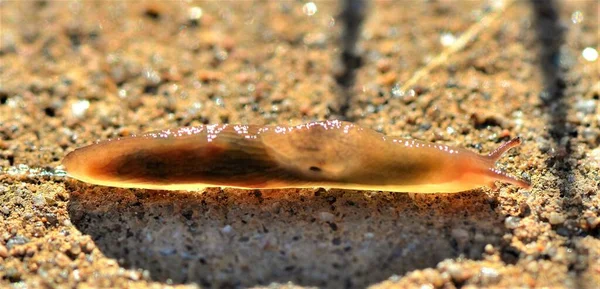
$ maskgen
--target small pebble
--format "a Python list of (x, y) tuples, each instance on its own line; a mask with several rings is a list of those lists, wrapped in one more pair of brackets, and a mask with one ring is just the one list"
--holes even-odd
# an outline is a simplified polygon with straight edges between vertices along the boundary
[(538, 138), (538, 140), (536, 140), (536, 142), (541, 153), (546, 153), (552, 149), (551, 145), (549, 142), (542, 138)]
[(189, 20), (193, 20), (195, 21), (199, 20), (202, 16), (203, 15), (203, 11), (201, 7), (194, 6), (189, 9), (188, 14)]
[(6, 244), (6, 245), (9, 250), (18, 245), (23, 245), (29, 242), (30, 240), (27, 238), (21, 235), (17, 235), (11, 238), (10, 238)]
[(377, 83), (384, 86), (390, 86), (394, 84), (398, 78), (396, 72), (391, 71), (393, 72), (389, 72), (385, 73), (384, 74), (377, 77)]
[(50, 193), (50, 195), (46, 195), (45, 198), (47, 204), (51, 206), (55, 205), (56, 203), (56, 194), (54, 193)]
[(597, 147), (590, 152), (589, 151), (588, 156), (585, 161), (591, 165), (592, 166), (598, 168), (600, 168), (600, 147)]
[(319, 220), (326, 222), (333, 222), (335, 219), (335, 215), (331, 214), (333, 213), (323, 211), (318, 213)]
[(167, 247), (168, 248), (163, 248), (158, 250), (161, 255), (167, 257), (167, 256), (171, 256), (175, 254), (176, 253), (176, 249), (175, 248)]
[(43, 215), (43, 216), (46, 220), (47, 224), (54, 226), (58, 224), (58, 219), (55, 213), (48, 213)]
[(46, 201), (44, 197), (41, 195), (34, 195), (33, 198), (33, 205), (36, 207), (40, 208), (46, 205)]
[(29, 246), (26, 250), (25, 254), (27, 255), (25, 256), (32, 257), (37, 251), (37, 247), (35, 246)]
[(600, 225), (600, 217), (587, 217), (586, 220), (588, 227), (593, 230), (594, 229)]
[(24, 246), (17, 246), (19, 247), (12, 248), (10, 251), (10, 255), (16, 257), (20, 257), (25, 255), (25, 250)]
[(499, 273), (496, 269), (493, 268), (483, 267), (480, 271), (481, 276), (484, 280), (485, 283), (495, 283), (499, 281), (500, 274)]
[(74, 280), (76, 281), (80, 281), (80, 271), (77, 269), (76, 269), (72, 271), (72, 275)]
[(39, 268), (39, 265), (37, 263), (31, 262), (33, 263), (29, 263), (28, 268), (31, 273), (36, 273)]
[(506, 218), (504, 224), (505, 222), (505, 227), (509, 229), (514, 229), (518, 227), (519, 226), (520, 218), (511, 216), (510, 216)]
[(5, 277), (2, 279), (7, 279), (11, 282), (15, 283), (21, 280), (22, 274), (17, 268), (13, 267), (8, 267), (10, 268), (7, 268), (3, 277)]
[(459, 248), (466, 248), (466, 247), (469, 242), (469, 232), (463, 229), (460, 229), (456, 228), (458, 229), (453, 229), (451, 232), (451, 236), (455, 239)]
[(468, 279), (470, 278), (470, 274), (460, 266), (456, 264), (451, 264), (447, 267), (447, 271), (450, 275), (454, 282), (459, 283), (463, 283)]
[(127, 277), (131, 280), (138, 281), (140, 279), (141, 275), (139, 272), (131, 271), (130, 271), (128, 275), (127, 273)]
[(4, 245), (0, 244), (0, 256), (1, 258), (5, 258), (8, 257), (8, 250)]
[(232, 226), (228, 225), (224, 226), (221, 230), (222, 233), (224, 234), (228, 234), (232, 232), (233, 230)]
[(424, 269), (422, 272), (426, 280), (433, 285), (434, 288), (439, 288), (444, 285), (444, 281), (439, 272), (433, 269), (427, 268), (429, 269)]
[(87, 241), (89, 242), (86, 242), (84, 246), (83, 247), (83, 248), (86, 253), (90, 253), (94, 250), (95, 246), (95, 244), (91, 241)]
[(562, 226), (557, 229), (556, 228), (556, 232), (558, 235), (565, 236), (569, 236), (569, 231), (566, 227)]
[(71, 247), (68, 252), (69, 256), (74, 257), (78, 256), (81, 252), (81, 248), (78, 243), (73, 243), (71, 246)]
[(57, 251), (54, 261), (58, 266), (62, 268), (66, 267), (71, 263), (71, 259), (69, 259), (65, 254), (58, 252)]
[(549, 218), (549, 220), (550, 224), (555, 225), (564, 223), (566, 218), (565, 217), (563, 214), (556, 212), (551, 212)]
[(76, 102), (74, 102), (71, 106), (71, 112), (73, 116), (77, 118), (81, 118), (83, 117), (90, 106), (90, 104), (88, 100), (80, 100)]
[(590, 114), (594, 113), (596, 109), (596, 105), (595, 100), (579, 100), (575, 103), (574, 107), (577, 111), (582, 112), (586, 114)]
[(585, 128), (582, 133), (583, 138), (587, 141), (592, 142), (590, 143), (595, 143), (599, 138), (600, 137), (598, 129), (589, 128)]

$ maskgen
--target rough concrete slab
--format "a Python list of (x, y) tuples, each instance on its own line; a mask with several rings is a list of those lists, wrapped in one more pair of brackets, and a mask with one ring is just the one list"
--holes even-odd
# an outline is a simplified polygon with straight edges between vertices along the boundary
[(118, 189), (88, 185), (63, 177), (58, 166), (65, 153), (94, 141), (163, 128), (214, 123), (293, 124), (340, 117), (334, 109), (343, 93), (338, 86), (340, 23), (338, 2), (245, 2), (210, 2), (0, 1), (0, 286), (12, 288), (78, 287), (157, 288), (184, 287), (230, 288), (264, 286), (279, 288), (319, 287), (328, 288), (505, 288), (509, 287), (596, 288), (600, 285), (600, 176), (600, 83), (599, 60), (588, 60), (598, 46), (599, 3), (595, 1), (543, 2), (507, 1), (371, 2), (358, 45), (361, 60), (345, 118), (387, 134), (464, 147), (480, 153), (488, 152), (512, 136), (523, 136), (524, 144), (499, 162), (508, 171), (533, 182), (531, 191), (505, 185), (455, 194), (412, 195), (400, 193), (314, 189), (262, 190), (209, 189), (201, 192), (176, 192)]

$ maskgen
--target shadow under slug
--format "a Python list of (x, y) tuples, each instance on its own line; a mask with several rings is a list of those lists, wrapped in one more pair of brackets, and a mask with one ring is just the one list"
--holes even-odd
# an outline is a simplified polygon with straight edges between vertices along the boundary
[(67, 182), (71, 197), (68, 209), (72, 222), (82, 233), (91, 235), (97, 246), (107, 257), (116, 259), (124, 268), (139, 268), (149, 271), (151, 280), (178, 283), (195, 283), (204, 287), (221, 288), (242, 287), (292, 281), (297, 285), (331, 288), (359, 288), (414, 270), (434, 266), (442, 260), (463, 255), (472, 259), (482, 259), (485, 244), (499, 245), (505, 232), (501, 217), (496, 214), (493, 203), (485, 193), (479, 190), (468, 193), (450, 194), (421, 194), (413, 201), (408, 194), (315, 189), (291, 190), (261, 190), (209, 189), (202, 193), (119, 189), (95, 186), (77, 182)]

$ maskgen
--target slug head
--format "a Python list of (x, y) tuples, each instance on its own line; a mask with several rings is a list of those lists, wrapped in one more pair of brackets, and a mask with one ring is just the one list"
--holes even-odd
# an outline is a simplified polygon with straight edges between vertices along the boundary
[(522, 142), (521, 137), (516, 137), (505, 143), (500, 146), (495, 150), (486, 156), (482, 156), (487, 166), (482, 173), (486, 177), (488, 178), (491, 186), (494, 186), (494, 182), (497, 181), (503, 182), (511, 184), (527, 189), (531, 189), (531, 184), (527, 181), (520, 179), (518, 179), (495, 167), (496, 162), (508, 151), (512, 148), (519, 146)]

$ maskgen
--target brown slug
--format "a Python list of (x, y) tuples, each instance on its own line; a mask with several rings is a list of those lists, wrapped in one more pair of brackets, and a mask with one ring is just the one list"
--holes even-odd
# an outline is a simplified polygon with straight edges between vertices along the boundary
[(407, 139), (392, 138), (351, 123), (336, 120), (314, 122), (296, 126), (218, 125), (209, 125), (151, 132), (140, 135), (104, 141), (78, 149), (68, 154), (63, 161), (67, 173), (75, 179), (94, 184), (117, 187), (174, 190), (195, 190), (207, 187), (231, 187), (249, 189), (326, 187), (346, 189), (425, 193), (466, 191), (483, 186), (493, 185), (495, 181), (505, 182), (525, 188), (530, 188), (530, 183), (512, 177), (494, 167), (497, 160), (509, 149), (519, 145), (521, 140), (517, 137), (502, 145), (488, 155), (480, 155), (465, 149)]

